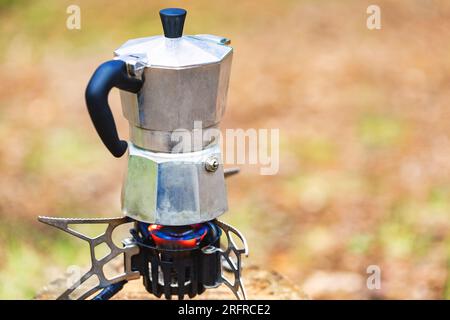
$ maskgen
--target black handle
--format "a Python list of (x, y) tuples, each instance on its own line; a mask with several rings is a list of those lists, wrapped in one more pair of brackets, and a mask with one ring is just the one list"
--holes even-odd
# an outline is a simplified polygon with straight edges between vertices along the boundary
[(90, 117), (99, 136), (104, 144), (115, 157), (120, 157), (127, 151), (127, 142), (119, 139), (113, 115), (108, 102), (108, 97), (110, 90), (114, 87), (130, 92), (137, 93), (142, 86), (142, 81), (138, 79), (129, 77), (125, 62), (120, 60), (112, 60), (106, 62), (99, 66), (92, 76), (86, 89), (85, 96), (87, 106)]

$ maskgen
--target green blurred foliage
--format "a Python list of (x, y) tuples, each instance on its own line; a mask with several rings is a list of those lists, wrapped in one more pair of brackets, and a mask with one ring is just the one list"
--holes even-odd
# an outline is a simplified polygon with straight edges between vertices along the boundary
[(366, 115), (361, 118), (359, 126), (359, 135), (363, 143), (370, 147), (389, 147), (394, 145), (399, 142), (402, 136), (404, 129), (400, 121), (389, 116), (373, 115)]

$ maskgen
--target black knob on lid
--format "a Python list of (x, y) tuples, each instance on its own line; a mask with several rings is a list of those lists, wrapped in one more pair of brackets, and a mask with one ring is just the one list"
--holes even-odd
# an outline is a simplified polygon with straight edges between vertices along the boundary
[(160, 16), (162, 23), (165, 37), (170, 38), (178, 38), (182, 36), (185, 18), (187, 13), (186, 10), (178, 8), (168, 8), (160, 10)]

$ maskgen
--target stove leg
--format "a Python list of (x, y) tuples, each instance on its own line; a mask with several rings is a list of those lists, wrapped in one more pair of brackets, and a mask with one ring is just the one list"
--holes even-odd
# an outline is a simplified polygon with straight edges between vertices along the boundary
[[(57, 228), (87, 242), (89, 245), (91, 260), (91, 269), (84, 274), (81, 278), (63, 292), (57, 299), (60, 300), (70, 300), (75, 299), (80, 300), (84, 300), (100, 290), (107, 290), (99, 293), (100, 297), (105, 296), (110, 298), (121, 289), (126, 281), (140, 278), (139, 272), (131, 269), (131, 257), (139, 253), (139, 248), (131, 239), (123, 239), (123, 247), (118, 247), (112, 239), (112, 234), (115, 228), (123, 224), (133, 222), (130, 218), (125, 217), (115, 218), (64, 218), (44, 217), (40, 216), (38, 220), (49, 225)], [(106, 230), (100, 235), (95, 237), (91, 237), (75, 230), (70, 227), (73, 225), (79, 225), (81, 224), (106, 224)], [(104, 266), (122, 253), (124, 257), (124, 261), (123, 270), (120, 270), (117, 275), (110, 279), (107, 278), (104, 272)], [(110, 248), (110, 253), (106, 256), (100, 259), (95, 256), (95, 247), (101, 244), (105, 244)], [(98, 278), (99, 284), (77, 295), (77, 290), (92, 277)], [(116, 283), (119, 286), (115, 287)]]
[[(227, 244), (224, 250), (220, 249), (221, 255), (225, 262), (228, 266), (229, 271), (233, 273), (234, 277), (234, 281), (230, 281), (222, 275), (222, 282), (231, 290), (238, 300), (247, 300), (246, 291), (243, 283), (242, 274), (242, 270), (241, 255), (248, 256), (248, 246), (246, 240), (242, 234), (236, 229), (229, 225), (221, 221), (216, 220), (216, 224), (223, 230), (226, 236), (227, 240)], [(242, 242), (242, 246), (238, 246), (233, 239), (232, 235), (238, 238)], [(236, 260), (233, 259), (233, 255)]]

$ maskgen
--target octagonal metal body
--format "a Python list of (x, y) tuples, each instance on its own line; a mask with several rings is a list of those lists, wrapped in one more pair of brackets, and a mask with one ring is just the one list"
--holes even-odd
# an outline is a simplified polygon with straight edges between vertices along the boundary
[(125, 215), (139, 221), (164, 225), (189, 225), (209, 221), (216, 218), (227, 211), (227, 197), (223, 169), (221, 161), (216, 171), (212, 172), (205, 169), (205, 163), (212, 157), (221, 159), (220, 147), (216, 145), (200, 151), (187, 153), (163, 153), (153, 152), (139, 148), (130, 143), (127, 175), (124, 182), (122, 192), (122, 210)]
[(121, 91), (121, 98), (124, 115), (133, 126), (148, 130), (165, 131), (172, 131), (178, 129), (193, 129), (194, 121), (202, 121), (204, 129), (219, 123), (225, 110), (226, 99), (232, 56), (228, 55), (221, 63), (210, 64), (179, 69), (169, 69), (147, 66), (142, 73), (145, 80), (142, 88), (138, 94)]
[[(208, 35), (198, 35), (194, 36), (185, 36), (175, 39), (170, 39), (160, 36), (131, 40), (115, 51), (116, 58), (127, 62), (129, 74), (143, 79), (143, 85), (140, 91), (136, 94), (124, 91), (120, 91), (123, 113), (130, 125), (130, 138), (133, 144), (148, 150), (163, 152), (172, 152), (170, 141), (170, 134), (175, 130), (194, 130), (194, 122), (201, 123), (202, 128), (216, 127), (220, 121), (225, 110), (233, 51), (227, 39)], [(204, 142), (203, 147), (208, 146), (208, 142)], [(198, 148), (189, 151), (198, 151)]]

